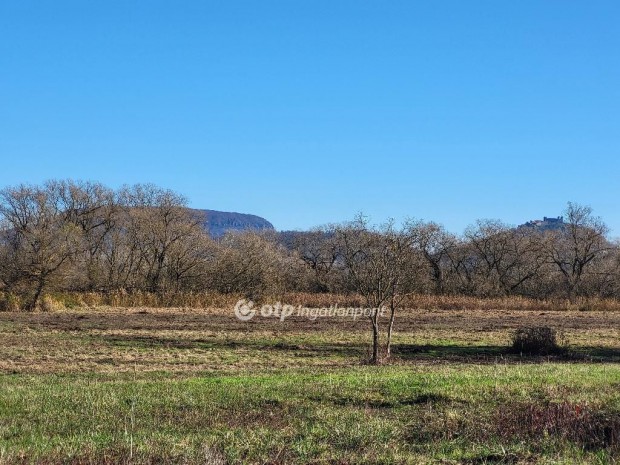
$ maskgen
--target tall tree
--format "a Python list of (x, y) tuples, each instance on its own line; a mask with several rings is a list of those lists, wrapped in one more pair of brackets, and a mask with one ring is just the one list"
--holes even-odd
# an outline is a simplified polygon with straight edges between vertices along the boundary
[(608, 251), (612, 248), (606, 237), (608, 228), (600, 218), (593, 216), (593, 211), (591, 207), (569, 202), (565, 214), (565, 228), (547, 233), (545, 243), (548, 260), (557, 267), (563, 278), (565, 292), (568, 299), (573, 302), (585, 275), (589, 272), (596, 260), (604, 255)]
[(434, 285), (434, 293), (438, 295), (445, 293), (445, 277), (446, 263), (451, 253), (457, 245), (458, 241), (456, 237), (445, 230), (443, 226), (433, 222), (426, 223), (421, 221), (411, 222), (409, 233), (413, 240), (413, 245), (423, 256), (431, 271), (431, 278)]
[(528, 281), (534, 278), (544, 263), (544, 254), (541, 246), (539, 234), (525, 229), (513, 228), (497, 220), (481, 220), (466, 230), (465, 237), (471, 246), (480, 266), (480, 272), (482, 276), (483, 294), (509, 295), (517, 292)]
[(68, 266), (79, 250), (81, 239), (79, 228), (65, 221), (57, 185), (49, 183), (42, 187), (23, 185), (12, 188), (6, 188), (0, 191), (0, 216), (3, 222), (2, 241), (8, 260), (3, 261), (1, 273), (5, 278), (5, 284), (10, 291), (16, 290), (24, 295), (27, 309), (32, 310), (36, 308), (43, 292), (47, 287), (60, 281)]
[[(163, 290), (165, 286), (166, 268), (170, 265), (169, 260), (174, 249), (178, 247), (180, 243), (189, 241), (202, 231), (200, 224), (204, 220), (187, 208), (187, 200), (182, 196), (170, 190), (162, 189), (151, 184), (144, 184), (125, 188), (121, 193), (122, 203), (126, 210), (126, 231), (134, 249), (140, 251), (140, 262), (144, 267), (146, 286), (149, 291), (156, 292)], [(179, 265), (177, 261), (177, 270)]]

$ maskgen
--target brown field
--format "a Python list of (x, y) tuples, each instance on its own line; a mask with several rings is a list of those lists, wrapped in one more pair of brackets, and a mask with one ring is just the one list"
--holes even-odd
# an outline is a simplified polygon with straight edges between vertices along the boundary
[[(370, 332), (366, 319), (288, 317), (285, 321), (257, 316), (247, 323), (236, 319), (231, 304), (204, 309), (170, 308), (77, 307), (42, 313), (0, 312), (0, 465), (29, 464), (70, 465), (121, 464), (127, 465), (322, 464), (532, 464), (537, 463), (616, 464), (620, 455), (620, 311), (565, 311), (509, 309), (406, 309), (397, 316), (393, 358), (382, 366), (367, 366)], [(523, 356), (508, 351), (514, 329), (523, 326), (551, 326), (564, 335), (567, 351), (557, 356)]]
[[(64, 373), (84, 370), (105, 373), (124, 371), (160, 371), (177, 373), (249, 371), (309, 366), (348, 366), (361, 363), (367, 351), (369, 328), (367, 319), (337, 318), (318, 318), (312, 321), (303, 317), (292, 316), (281, 322), (274, 318), (255, 317), (252, 321), (242, 322), (236, 319), (231, 309), (125, 308), (70, 309), (51, 313), (0, 313), (0, 333), (3, 342), (0, 348), (0, 370), (6, 373)], [(562, 332), (573, 355), (566, 360), (616, 362), (620, 360), (620, 312), (541, 311), (523, 310), (440, 310), (408, 309), (400, 312), (396, 320), (395, 355), (393, 363), (406, 364), (447, 361), (494, 361), (500, 356), (503, 362), (520, 361), (522, 357), (505, 353), (513, 330), (521, 326), (550, 326)]]

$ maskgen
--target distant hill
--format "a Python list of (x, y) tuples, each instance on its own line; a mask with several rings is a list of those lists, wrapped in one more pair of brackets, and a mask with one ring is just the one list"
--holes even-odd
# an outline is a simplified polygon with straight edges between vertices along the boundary
[[(212, 237), (217, 238), (223, 236), (226, 232), (233, 231), (275, 231), (274, 225), (264, 218), (255, 215), (249, 214), (202, 209), (191, 209), (198, 215), (206, 217), (203, 225), (205, 229)], [(545, 217), (541, 220), (532, 220), (518, 226), (519, 229), (525, 228), (535, 231), (564, 230), (566, 227), (563, 217)], [(287, 247), (291, 248), (296, 240), (301, 237), (310, 233), (306, 231), (283, 231), (278, 233), (279, 242)]]
[(212, 237), (217, 238), (223, 236), (226, 232), (233, 231), (246, 231), (250, 230), (257, 231), (276, 230), (270, 222), (263, 218), (255, 215), (232, 212), (225, 212), (212, 210), (194, 209), (196, 213), (205, 217), (204, 228)]
[(566, 227), (563, 217), (559, 217), (555, 218), (551, 217), (544, 217), (543, 220), (533, 220), (519, 226), (517, 227), (521, 229), (526, 228), (538, 231), (560, 230), (564, 230)]

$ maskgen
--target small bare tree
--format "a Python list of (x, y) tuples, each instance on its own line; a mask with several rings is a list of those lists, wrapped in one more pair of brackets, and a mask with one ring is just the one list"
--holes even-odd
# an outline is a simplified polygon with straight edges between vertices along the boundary
[(353, 288), (365, 299), (367, 305), (372, 311), (369, 317), (372, 329), (372, 352), (370, 363), (379, 364), (382, 360), (380, 352), (380, 322), (381, 308), (389, 307), (389, 316), (385, 349), (385, 358), (389, 358), (391, 351), (391, 341), (396, 311), (406, 296), (411, 290), (416, 274), (416, 264), (413, 251), (413, 240), (409, 232), (410, 228), (406, 227), (401, 230), (396, 229), (392, 221), (379, 228), (372, 228), (364, 217), (359, 216), (354, 222), (334, 227), (333, 232), (339, 247), (341, 261)]

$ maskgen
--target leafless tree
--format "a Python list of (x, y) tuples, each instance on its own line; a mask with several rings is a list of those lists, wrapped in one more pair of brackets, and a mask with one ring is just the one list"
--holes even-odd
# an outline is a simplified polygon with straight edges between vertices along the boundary
[(598, 258), (599, 258), (612, 248), (606, 238), (608, 228), (600, 218), (593, 216), (591, 207), (569, 202), (565, 213), (566, 227), (560, 230), (548, 232), (546, 236), (545, 244), (548, 260), (557, 267), (562, 276), (566, 295), (569, 300), (573, 302), (584, 278)]
[(370, 227), (366, 219), (360, 215), (354, 222), (334, 227), (333, 233), (338, 243), (342, 262), (352, 286), (365, 300), (367, 305), (372, 311), (369, 317), (372, 328), (372, 354), (370, 362), (374, 364), (380, 363), (380, 309), (386, 305), (390, 310), (385, 349), (386, 358), (390, 356), (391, 348), (391, 339), (396, 311), (406, 296), (411, 291), (416, 274), (414, 269), (416, 265), (413, 259), (413, 239), (408, 232), (410, 228), (406, 227), (401, 230), (396, 229), (393, 223), (389, 223), (379, 228)]
[(339, 247), (334, 235), (329, 229), (329, 227), (315, 229), (311, 231), (299, 234), (294, 238), (293, 247), (299, 255), (300, 260), (310, 269), (314, 277), (314, 291), (323, 292), (336, 291), (341, 290), (342, 283), (337, 280), (335, 271), (338, 271), (337, 263), (339, 255)]
[(74, 225), (79, 229), (81, 240), (81, 249), (77, 258), (79, 262), (76, 271), (77, 277), (76, 281), (85, 283), (77, 285), (80, 289), (93, 290), (101, 284), (103, 270), (101, 262), (103, 246), (108, 235), (112, 232), (118, 220), (119, 210), (115, 192), (99, 183), (68, 180), (52, 181), (48, 183), (52, 191), (57, 193), (60, 211), (66, 224)]
[(262, 233), (249, 231), (228, 233), (219, 241), (215, 260), (211, 270), (209, 284), (211, 288), (223, 293), (238, 293), (243, 294), (250, 298), (256, 298), (266, 294), (276, 295), (282, 292), (286, 286), (287, 279), (286, 274), (292, 265), (285, 252), (272, 237)]
[(184, 242), (189, 241), (202, 232), (201, 225), (202, 219), (193, 214), (187, 207), (186, 199), (173, 191), (162, 189), (150, 184), (137, 185), (123, 189), (121, 196), (122, 202), (126, 209), (126, 233), (130, 239), (133, 250), (140, 250), (139, 260), (144, 270), (147, 290), (154, 292), (164, 290), (166, 271), (172, 251)]
[(434, 293), (438, 295), (445, 293), (445, 278), (448, 260), (451, 253), (458, 246), (458, 240), (454, 235), (447, 232), (442, 225), (432, 222), (425, 223), (421, 221), (411, 222), (409, 233), (413, 240), (413, 247), (420, 252), (430, 268), (432, 281), (434, 286)]
[[(361, 217), (350, 223), (284, 235), (250, 232), (229, 234), (217, 241), (210, 238), (200, 213), (187, 208), (187, 200), (177, 193), (148, 184), (122, 188), (118, 192), (94, 182), (60, 180), (37, 186), (21, 185), (0, 190), (0, 292), (19, 294), (28, 309), (36, 308), (43, 293), (52, 290), (80, 291), (125, 289), (157, 292), (199, 290), (244, 294), (249, 297), (280, 294), (290, 290), (318, 292), (360, 293), (372, 309), (385, 306), (390, 310), (384, 355), (389, 356), (395, 315), (405, 296), (412, 292), (465, 294), (478, 296), (521, 295), (542, 298), (561, 294), (573, 301), (580, 296), (620, 297), (620, 253), (618, 245), (607, 241), (607, 226), (593, 215), (590, 207), (569, 203), (564, 223), (549, 232), (527, 227), (514, 228), (498, 221), (484, 220), (467, 229), (462, 236), (453, 235), (436, 223), (416, 221), (397, 229), (393, 223), (373, 228)], [(381, 360), (378, 314), (371, 316), (373, 331), (373, 362)]]
[(539, 234), (523, 229), (513, 228), (496, 220), (482, 220), (466, 230), (465, 236), (472, 248), (481, 266), (480, 271), (483, 275), (483, 280), (486, 285), (484, 294), (491, 294), (508, 295), (516, 293), (528, 280), (534, 278), (544, 263), (544, 256)]
[(42, 187), (22, 185), (12, 188), (6, 188), (0, 191), (0, 215), (3, 220), (3, 247), (7, 255), (1, 270), (6, 287), (11, 291), (18, 289), (26, 296), (26, 308), (32, 310), (36, 308), (44, 289), (61, 278), (79, 249), (80, 241), (79, 229), (74, 225), (65, 223), (57, 189), (52, 183)]

